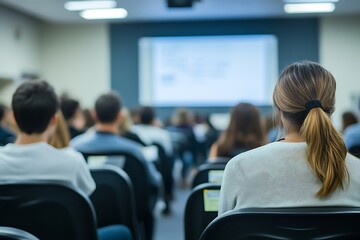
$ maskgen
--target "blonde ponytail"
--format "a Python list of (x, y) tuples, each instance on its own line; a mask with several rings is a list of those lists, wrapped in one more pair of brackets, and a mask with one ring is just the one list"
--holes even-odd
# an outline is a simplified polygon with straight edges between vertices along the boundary
[(336, 83), (332, 74), (317, 63), (309, 62), (299, 62), (291, 65), (283, 71), (275, 88), (273, 97), (275, 106), (291, 124), (293, 128), (297, 129), (302, 138), (305, 140), (308, 146), (307, 153), (307, 160), (317, 178), (322, 182), (322, 186), (316, 194), (317, 198), (325, 198), (329, 196), (339, 188), (344, 189), (346, 180), (349, 181), (349, 176), (346, 165), (345, 160), (347, 152), (345, 144), (339, 132), (333, 127), (330, 117), (334, 110)]
[(307, 154), (307, 159), (311, 167), (315, 173), (318, 179), (322, 182), (322, 186), (317, 193), (317, 197), (324, 198), (330, 195), (339, 187), (344, 190), (344, 180), (349, 177), (345, 163), (345, 159), (347, 152), (346, 147), (340, 133), (334, 128), (329, 117), (322, 109), (318, 107), (310, 110), (307, 115), (300, 130), (300, 133), (307, 143), (308, 147)]

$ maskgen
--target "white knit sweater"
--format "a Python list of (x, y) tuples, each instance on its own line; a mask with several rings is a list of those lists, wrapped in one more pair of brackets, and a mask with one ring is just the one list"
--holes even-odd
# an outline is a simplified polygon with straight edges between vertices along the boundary
[(355, 206), (360, 207), (360, 160), (348, 154), (346, 158), (346, 162), (350, 177), (350, 181), (348, 181), (344, 190), (339, 189), (326, 199), (320, 199), (315, 196), (322, 184), (316, 177), (306, 159), (306, 151), (307, 147), (306, 143), (275, 142), (267, 145), (241, 154), (235, 157), (227, 164), (222, 183), (220, 198), (219, 215), (233, 209), (253, 207), (279, 207), (324, 206)]

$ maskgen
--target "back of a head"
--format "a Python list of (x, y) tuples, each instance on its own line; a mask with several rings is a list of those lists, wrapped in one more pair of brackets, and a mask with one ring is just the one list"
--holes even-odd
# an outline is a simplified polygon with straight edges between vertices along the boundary
[(219, 143), (219, 154), (224, 147), (224, 151), (230, 151), (235, 148), (239, 148), (250, 149), (255, 148), (261, 146), (264, 142), (264, 134), (263, 127), (261, 121), (261, 116), (259, 111), (256, 106), (248, 103), (240, 103), (232, 109), (229, 126), (225, 132)]
[(330, 117), (334, 110), (336, 83), (334, 78), (331, 73), (318, 64), (310, 62), (301, 62), (290, 65), (283, 71), (275, 88), (273, 97), (274, 103), (277, 109), (299, 132), (308, 145), (307, 156), (308, 162), (315, 173), (318, 179), (322, 182), (322, 186), (316, 195), (320, 198), (324, 198), (329, 196), (339, 187), (344, 189), (344, 182), (348, 176), (345, 160), (347, 151), (343, 140), (339, 132), (333, 127)]
[(344, 112), (342, 116), (343, 126), (343, 130), (345, 130), (348, 126), (358, 123), (358, 120), (356, 116), (353, 112)]
[(61, 110), (64, 117), (66, 121), (68, 121), (72, 119), (75, 115), (77, 110), (80, 108), (80, 104), (77, 100), (67, 97), (62, 97), (60, 103)]
[(174, 124), (177, 126), (185, 126), (189, 125), (191, 121), (190, 120), (190, 112), (185, 108), (177, 108), (175, 112), (174, 119)]
[(150, 125), (152, 124), (155, 118), (155, 112), (153, 108), (148, 106), (142, 106), (140, 110), (140, 120), (141, 124)]
[(105, 94), (104, 94), (99, 97), (96, 101), (95, 105), (95, 109), (98, 122), (107, 124), (115, 122), (120, 111), (122, 106), (120, 97), (117, 93), (113, 92)]
[(20, 85), (16, 90), (13, 96), (12, 102), (12, 106), (14, 114), (15, 119), (19, 128), (21, 132), (28, 134), (36, 134), (43, 133), (47, 128), (49, 124), (51, 119), (55, 114), (59, 107), (58, 99), (55, 93), (53, 88), (47, 83), (43, 81), (27, 81)]

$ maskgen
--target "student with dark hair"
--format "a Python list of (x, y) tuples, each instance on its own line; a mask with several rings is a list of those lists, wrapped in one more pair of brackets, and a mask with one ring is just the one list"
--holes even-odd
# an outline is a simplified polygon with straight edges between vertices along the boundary
[(225, 170), (221, 187), (219, 215), (233, 209), (257, 207), (302, 207), (325, 206), (360, 206), (360, 174), (360, 160), (347, 153), (345, 145), (340, 133), (333, 127), (330, 116), (334, 111), (336, 83), (331, 73), (318, 64), (310, 62), (301, 62), (290, 65), (283, 71), (273, 93), (274, 105), (280, 116), (281, 123), (285, 130), (284, 137), (278, 141), (238, 155), (228, 162)]
[[(159, 179), (157, 179), (158, 174), (152, 163), (146, 161), (141, 151), (141, 146), (135, 142), (119, 136), (119, 122), (121, 119), (121, 100), (118, 94), (111, 92), (113, 93), (102, 94), (96, 101), (94, 114), (96, 123), (94, 132), (87, 132), (72, 139), (71, 144), (74, 148), (80, 152), (92, 153), (117, 152), (115, 151), (128, 152), (147, 164), (148, 175), (148, 181), (153, 191), (154, 198), (157, 197), (159, 185)], [(151, 239), (153, 232), (153, 215), (150, 215), (148, 223), (150, 224), (144, 227), (147, 234), (147, 239)]]
[(358, 120), (356, 116), (353, 112), (347, 111), (342, 114), (342, 131), (344, 132), (346, 128), (354, 124), (357, 124), (358, 122)]
[(57, 112), (59, 105), (57, 97), (52, 87), (45, 82), (30, 81), (24, 83), (18, 87), (13, 96), (12, 105), (14, 117), (20, 131), (16, 140), (15, 144), (10, 144), (0, 149), (0, 176), (1, 180), (18, 180), (30, 179), (28, 180), (46, 179), (61, 180), (69, 183), (72, 187), (89, 195), (94, 191), (95, 185), (87, 167), (81, 154), (74, 152), (71, 154), (54, 148), (47, 144), (47, 141), (54, 132), (57, 120)]
[[(74, 151), (57, 149), (51, 146), (47, 143), (55, 130), (58, 117), (57, 112), (59, 108), (59, 104), (58, 99), (52, 87), (47, 83), (43, 81), (30, 81), (24, 83), (18, 87), (13, 96), (12, 105), (15, 120), (20, 131), (16, 140), (15, 144), (8, 144), (7, 146), (0, 148), (0, 181), (33, 180), (54, 180), (63, 182), (76, 190), (89, 195), (95, 190), (95, 183), (90, 174), (90, 172), (83, 157), (80, 153)], [(98, 234), (100, 240), (109, 240), (116, 236), (125, 240), (131, 240), (131, 234), (129, 229), (121, 225), (116, 225), (99, 229)]]
[(60, 103), (61, 110), (66, 121), (68, 125), (70, 136), (71, 139), (85, 132), (83, 128), (84, 128), (85, 120), (82, 112), (80, 107), (80, 103), (76, 100), (68, 97), (62, 97)]
[(15, 140), (16, 136), (14, 132), (7, 126), (7, 117), (9, 110), (5, 105), (1, 104), (0, 105), (0, 146), (3, 146), (9, 143), (13, 143)]
[[(344, 132), (343, 134), (346, 146), (347, 146), (347, 149), (349, 149), (353, 147), (360, 147), (360, 124), (357, 120), (356, 116), (353, 114), (349, 113), (343, 115), (343, 124), (349, 123), (346, 128), (344, 126)], [(360, 101), (359, 103), (359, 110), (360, 108)]]

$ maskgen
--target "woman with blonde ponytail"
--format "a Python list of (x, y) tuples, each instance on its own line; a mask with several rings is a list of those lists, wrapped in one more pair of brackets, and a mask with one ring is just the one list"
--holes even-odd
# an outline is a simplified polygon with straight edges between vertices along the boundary
[(286, 129), (284, 137), (278, 141), (236, 156), (226, 166), (221, 190), (219, 216), (227, 211), (238, 208), (257, 207), (289, 207), (322, 206), (360, 206), (360, 160), (347, 153), (345, 144), (340, 133), (333, 127), (330, 117), (334, 110), (336, 83), (331, 73), (318, 64), (311, 62), (301, 62), (290, 65), (283, 71), (273, 93), (273, 101), (282, 126)]

